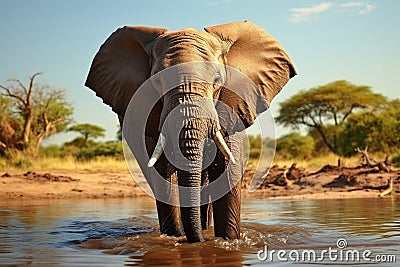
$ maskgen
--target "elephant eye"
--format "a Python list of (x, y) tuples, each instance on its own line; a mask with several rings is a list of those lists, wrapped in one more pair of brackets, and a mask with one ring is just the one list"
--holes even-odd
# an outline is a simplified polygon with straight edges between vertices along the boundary
[(220, 73), (218, 71), (215, 75), (214, 82), (214, 84), (218, 84), (222, 83), (222, 78)]

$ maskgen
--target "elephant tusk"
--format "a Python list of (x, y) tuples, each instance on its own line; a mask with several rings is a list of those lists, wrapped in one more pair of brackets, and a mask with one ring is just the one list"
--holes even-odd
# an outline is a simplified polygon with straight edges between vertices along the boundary
[(220, 131), (217, 131), (213, 138), (216, 144), (221, 151), (227, 159), (228, 158), (234, 164), (236, 163), (233, 155), (226, 143)]
[(165, 136), (161, 133), (160, 134), (157, 143), (151, 158), (150, 159), (147, 165), (149, 168), (154, 166), (154, 165), (163, 153), (166, 142)]

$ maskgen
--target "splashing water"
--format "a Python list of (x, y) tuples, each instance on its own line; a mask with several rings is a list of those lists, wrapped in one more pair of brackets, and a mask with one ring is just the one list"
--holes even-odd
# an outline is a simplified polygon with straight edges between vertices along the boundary
[[(281, 266), (282, 262), (260, 262), (257, 253), (265, 247), (278, 250), (305, 249), (323, 250), (329, 247), (337, 248), (336, 241), (340, 238), (345, 238), (350, 249), (369, 249), (378, 254), (392, 253), (400, 260), (399, 201), (395, 199), (293, 201), (289, 200), (267, 200), (261, 199), (244, 199), (243, 206), (241, 232), (240, 238), (236, 240), (226, 240), (214, 237), (213, 228), (204, 231), (205, 243), (188, 244), (184, 237), (171, 237), (160, 235), (154, 202), (136, 199), (117, 200), (69, 201), (16, 204), (0, 205), (0, 245), (0, 265), (19, 265), (106, 266), (136, 265), (143, 266), (216, 266), (265, 266), (269, 265)], [(394, 267), (397, 263), (386, 263), (385, 266)]]

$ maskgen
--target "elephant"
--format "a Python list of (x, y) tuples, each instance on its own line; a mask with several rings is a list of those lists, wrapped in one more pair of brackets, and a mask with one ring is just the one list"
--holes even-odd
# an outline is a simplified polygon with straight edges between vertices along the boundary
[[(85, 85), (91, 89), (116, 113), (123, 128), (123, 134), (154, 194), (161, 234), (172, 236), (185, 236), (190, 243), (204, 241), (202, 230), (208, 228), (213, 218), (214, 236), (226, 239), (240, 239), (241, 181), (244, 170), (243, 136), (245, 129), (253, 124), (257, 116), (268, 109), (272, 100), (297, 72), (289, 56), (275, 38), (259, 26), (248, 21), (242, 21), (207, 27), (202, 31), (190, 28), (170, 32), (166, 29), (144, 26), (125, 26), (113, 32), (102, 45), (92, 61)], [(236, 90), (231, 90), (227, 85), (231, 80)], [(238, 79), (229, 79), (238, 74), (243, 76)], [(214, 188), (223, 190), (216, 195)]]

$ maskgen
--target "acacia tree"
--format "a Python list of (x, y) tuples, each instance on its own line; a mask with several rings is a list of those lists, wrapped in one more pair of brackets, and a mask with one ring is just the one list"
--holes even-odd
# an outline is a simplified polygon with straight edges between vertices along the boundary
[(68, 129), (68, 131), (72, 131), (77, 132), (81, 134), (83, 138), (81, 138), (82, 140), (80, 147), (81, 148), (85, 147), (89, 138), (93, 138), (104, 137), (105, 133), (105, 129), (99, 126), (91, 124), (86, 123), (84, 124), (78, 124), (73, 126)]
[(9, 138), (5, 138), (5, 129), (2, 129), (1, 138), (1, 147), (3, 150), (10, 149), (15, 149), (37, 153), (43, 139), (66, 129), (66, 127), (71, 120), (73, 110), (70, 104), (66, 101), (64, 91), (60, 89), (56, 89), (45, 84), (39, 84), (35, 82), (36, 78), (43, 73), (38, 72), (30, 76), (26, 85), (19, 79), (8, 79), (5, 85), (0, 84), (3, 105), (2, 106), (2, 120), (7, 122), (8, 133), (12, 133), (12, 138), (8, 135)]
[(338, 137), (345, 123), (351, 114), (361, 110), (373, 110), (378, 108), (387, 102), (386, 98), (380, 94), (373, 93), (369, 86), (361, 85), (355, 85), (343, 80), (340, 80), (317, 87), (301, 91), (287, 100), (281, 103), (278, 117), (276, 119), (277, 123), (297, 129), (302, 125), (310, 129), (315, 129), (321, 137), (324, 143), (330, 151), (336, 154), (340, 154), (338, 143)]

